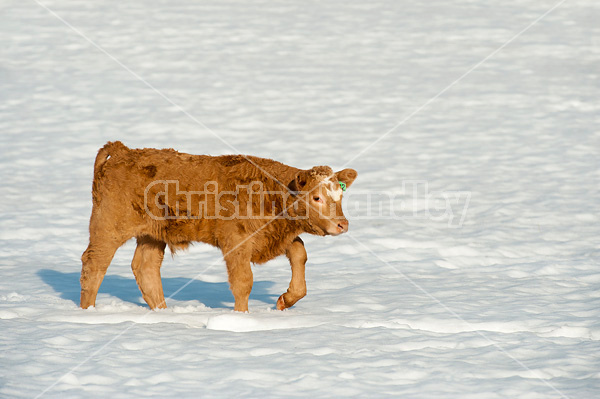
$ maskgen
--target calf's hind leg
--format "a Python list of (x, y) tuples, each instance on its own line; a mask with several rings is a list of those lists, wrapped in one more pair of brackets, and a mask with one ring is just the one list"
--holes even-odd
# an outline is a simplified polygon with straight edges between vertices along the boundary
[(160, 272), (160, 268), (164, 257), (166, 243), (154, 239), (148, 236), (137, 237), (137, 245), (131, 266), (139, 288), (142, 293), (143, 298), (147, 303), (151, 309), (166, 308)]
[(280, 296), (276, 305), (278, 310), (283, 310), (292, 306), (299, 300), (306, 295), (305, 268), (305, 264), (307, 260), (307, 254), (302, 240), (298, 237), (296, 237), (286, 252), (286, 254), (290, 262), (292, 271), (292, 277), (287, 292)]
[(85, 251), (82, 256), (82, 270), (80, 279), (81, 291), (80, 304), (81, 308), (86, 309), (91, 306), (95, 306), (96, 296), (108, 268), (116, 251), (123, 243), (109, 240), (101, 239), (94, 237)]

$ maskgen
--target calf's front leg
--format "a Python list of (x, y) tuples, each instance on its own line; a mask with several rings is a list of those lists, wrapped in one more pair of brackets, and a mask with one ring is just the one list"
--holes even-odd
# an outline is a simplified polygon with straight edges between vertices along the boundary
[(247, 312), (249, 296), (251, 292), (253, 284), (253, 276), (251, 268), (250, 255), (246, 254), (243, 248), (230, 253), (226, 253), (225, 258), (229, 278), (230, 288), (233, 294), (235, 300), (234, 311)]
[(299, 300), (306, 295), (305, 266), (307, 259), (307, 254), (302, 240), (298, 237), (296, 237), (286, 251), (286, 255), (290, 262), (292, 273), (292, 277), (287, 292), (281, 295), (278, 300), (276, 305), (278, 310), (283, 310), (292, 306)]

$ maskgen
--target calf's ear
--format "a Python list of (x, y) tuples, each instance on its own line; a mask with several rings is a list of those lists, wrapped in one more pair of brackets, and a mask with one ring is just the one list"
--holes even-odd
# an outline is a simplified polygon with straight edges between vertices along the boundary
[(337, 180), (342, 182), (345, 184), (346, 188), (349, 188), (356, 178), (357, 176), (357, 172), (353, 169), (347, 168), (349, 169), (344, 169), (336, 173), (336, 176), (335, 174)]
[(303, 190), (303, 189), (306, 185), (308, 177), (308, 175), (306, 171), (300, 171), (295, 177), (288, 185), (288, 188), (291, 192), (294, 195)]

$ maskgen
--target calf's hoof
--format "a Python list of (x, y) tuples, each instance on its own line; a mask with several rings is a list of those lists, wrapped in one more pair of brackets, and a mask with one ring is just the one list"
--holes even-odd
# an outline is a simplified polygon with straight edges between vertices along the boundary
[(286, 306), (283, 296), (282, 294), (278, 299), (277, 301), (276, 308), (279, 310), (283, 310), (287, 308), (289, 306)]

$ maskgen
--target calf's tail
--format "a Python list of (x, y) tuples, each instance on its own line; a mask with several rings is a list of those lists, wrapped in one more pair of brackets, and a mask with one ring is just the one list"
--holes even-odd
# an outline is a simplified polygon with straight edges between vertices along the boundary
[(119, 141), (113, 142), (107, 142), (107, 144), (99, 150), (97, 156), (95, 160), (94, 169), (94, 180), (97, 180), (100, 176), (103, 167), (106, 162), (111, 156), (115, 156), (123, 153), (129, 150), (123, 143)]
[(98, 151), (94, 166), (94, 174), (92, 188), (92, 195), (94, 206), (100, 204), (101, 200), (101, 192), (100, 188), (101, 184), (101, 179), (104, 173), (103, 168), (108, 159), (123, 153), (129, 150), (126, 146), (119, 141), (109, 142)]

